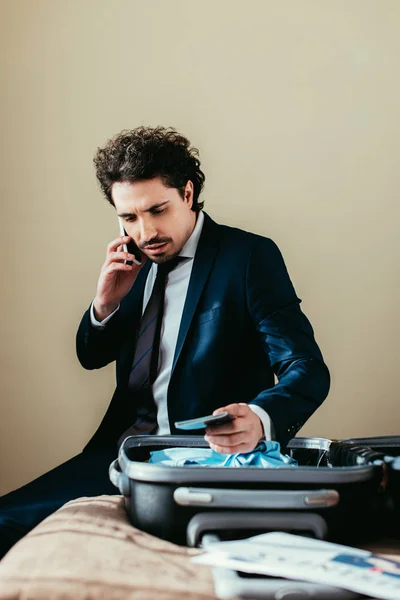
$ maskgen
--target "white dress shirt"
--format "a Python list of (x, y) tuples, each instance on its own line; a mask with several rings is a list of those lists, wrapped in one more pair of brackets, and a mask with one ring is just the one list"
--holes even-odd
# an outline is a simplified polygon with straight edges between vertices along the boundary
[[(153, 395), (157, 408), (157, 419), (158, 427), (155, 434), (162, 435), (170, 434), (167, 404), (167, 395), (173, 361), (178, 335), (181, 320), (195, 254), (204, 222), (204, 215), (200, 210), (194, 230), (179, 254), (186, 260), (181, 261), (175, 269), (168, 274), (165, 291), (164, 312), (161, 329), (160, 340), (159, 371), (152, 387)], [(153, 263), (149, 271), (145, 285), (142, 312), (143, 313), (150, 298), (157, 273), (157, 264)], [(250, 408), (259, 416), (263, 426), (265, 438), (271, 440), (271, 420), (266, 411), (257, 405), (249, 404)], [(101, 323), (94, 318), (93, 301), (90, 310), (91, 323), (94, 327), (103, 328), (117, 311), (119, 307), (105, 319)], [(230, 403), (226, 397), (226, 404)]]

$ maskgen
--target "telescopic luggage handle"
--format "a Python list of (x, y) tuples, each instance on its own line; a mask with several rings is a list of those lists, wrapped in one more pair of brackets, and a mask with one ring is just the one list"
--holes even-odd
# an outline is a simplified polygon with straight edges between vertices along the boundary
[(187, 528), (187, 542), (189, 546), (195, 547), (199, 545), (204, 534), (214, 533), (224, 531), (258, 530), (265, 531), (286, 531), (304, 533), (311, 533), (318, 539), (326, 539), (328, 531), (327, 523), (323, 517), (314, 513), (281, 512), (267, 513), (255, 513), (251, 511), (230, 511), (228, 512), (216, 511), (204, 513), (197, 513), (189, 522)]
[(219, 488), (201, 488), (179, 487), (174, 492), (173, 496), (176, 503), (181, 506), (188, 506), (218, 508), (257, 509), (276, 509), (280, 510), (287, 509), (305, 510), (327, 508), (335, 506), (339, 503), (340, 497), (339, 493), (334, 489), (322, 490), (245, 490)]

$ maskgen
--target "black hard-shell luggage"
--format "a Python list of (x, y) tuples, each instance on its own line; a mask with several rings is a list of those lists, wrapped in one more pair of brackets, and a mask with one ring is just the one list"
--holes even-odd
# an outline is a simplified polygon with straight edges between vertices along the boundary
[(133, 436), (125, 439), (120, 448), (118, 458), (110, 466), (110, 478), (124, 496), (127, 512), (133, 525), (154, 535), (181, 544), (187, 543), (188, 537), (196, 538), (208, 531), (216, 532), (220, 523), (224, 538), (238, 539), (237, 530), (233, 525), (228, 532), (224, 518), (236, 519), (242, 537), (266, 531), (278, 530), (299, 533), (346, 543), (370, 537), (379, 507), (379, 495), (383, 477), (381, 454), (373, 450), (320, 438), (293, 438), (285, 451), (298, 461), (298, 467), (277, 468), (174, 467), (147, 463), (151, 451), (175, 447), (209, 447), (202, 436)]
[(379, 526), (382, 532), (387, 535), (393, 537), (400, 537), (400, 436), (380, 436), (376, 437), (351, 438), (340, 441), (343, 447), (350, 446), (354, 448), (369, 448), (376, 452), (380, 453), (384, 466), (384, 477), (382, 487), (382, 494), (380, 495)]

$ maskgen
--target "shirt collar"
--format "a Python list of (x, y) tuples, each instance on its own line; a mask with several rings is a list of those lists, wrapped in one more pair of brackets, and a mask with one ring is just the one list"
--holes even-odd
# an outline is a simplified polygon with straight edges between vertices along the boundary
[(195, 227), (192, 233), (186, 242), (181, 251), (178, 255), (186, 258), (194, 258), (202, 230), (204, 222), (204, 215), (202, 211), (199, 211)]

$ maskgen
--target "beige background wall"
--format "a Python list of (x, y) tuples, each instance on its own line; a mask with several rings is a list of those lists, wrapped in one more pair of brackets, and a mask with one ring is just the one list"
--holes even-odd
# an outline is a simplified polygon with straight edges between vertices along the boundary
[(207, 210), (215, 219), (272, 237), (280, 246), (306, 313), (310, 317), (333, 378), (330, 397), (303, 429), (302, 434), (336, 437), (400, 433), (400, 413), (398, 408), (399, 336), (399, 260), (400, 54), (400, 3), (396, 0), (199, 0), (1, 0), (0, 5), (1, 106), (1, 230), (2, 282), (0, 300), (1, 329), (0, 494), (15, 488), (80, 451), (102, 417), (115, 385), (112, 365), (100, 372), (84, 372), (75, 356), (74, 337), (81, 315), (93, 296), (106, 245), (116, 234), (115, 215), (98, 191), (92, 166), (92, 155), (113, 133), (142, 124), (175, 126), (199, 147), (207, 179), (204, 194)]

